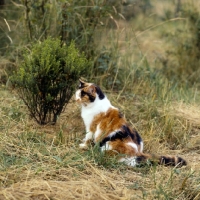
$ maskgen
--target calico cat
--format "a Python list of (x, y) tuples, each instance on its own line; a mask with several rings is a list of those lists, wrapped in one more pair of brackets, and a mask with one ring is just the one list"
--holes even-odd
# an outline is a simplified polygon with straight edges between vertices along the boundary
[(78, 103), (80, 103), (82, 108), (81, 113), (86, 129), (86, 135), (83, 141), (84, 142), (80, 144), (80, 148), (87, 149), (89, 143), (93, 142), (99, 144), (101, 150), (112, 155), (115, 154), (123, 155), (119, 158), (119, 162), (123, 162), (131, 166), (135, 166), (143, 162), (155, 162), (162, 165), (167, 165), (176, 166), (180, 167), (187, 164), (183, 158), (174, 156), (157, 156), (143, 153), (143, 143), (142, 139), (136, 130), (134, 130), (130, 127), (125, 119), (116, 107), (112, 106), (110, 102), (106, 96), (98, 86), (92, 83), (88, 83), (81, 80), (80, 81), (79, 89), (76, 91), (75, 98)]

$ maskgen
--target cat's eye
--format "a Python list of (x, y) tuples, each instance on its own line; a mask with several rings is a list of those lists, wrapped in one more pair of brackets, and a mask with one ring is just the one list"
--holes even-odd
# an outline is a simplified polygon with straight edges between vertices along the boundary
[(86, 94), (87, 93), (82, 90), (81, 93), (81, 97), (84, 97)]

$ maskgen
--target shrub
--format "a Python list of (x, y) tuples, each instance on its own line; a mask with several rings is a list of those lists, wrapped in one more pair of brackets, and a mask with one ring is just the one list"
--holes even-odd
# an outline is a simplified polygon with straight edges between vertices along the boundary
[(26, 51), (23, 56), (23, 60), (24, 60), (16, 74), (11, 77), (11, 80), (16, 87), (19, 96), (24, 102), (28, 108), (31, 116), (41, 125), (49, 123), (56, 123), (56, 120), (63, 110), (65, 106), (69, 101), (73, 94), (77, 83), (78, 78), (81, 76), (87, 75), (90, 70), (90, 62), (86, 59), (84, 55), (79, 53), (75, 46), (73, 42), (68, 46), (62, 45), (59, 39), (53, 39), (49, 38), (40, 43), (36, 43), (32, 48), (30, 52)]

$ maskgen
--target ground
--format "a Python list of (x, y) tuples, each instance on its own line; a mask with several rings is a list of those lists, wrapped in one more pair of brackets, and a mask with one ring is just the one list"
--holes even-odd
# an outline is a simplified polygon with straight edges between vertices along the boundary
[[(1, 182), (0, 199), (97, 199), (164, 199), (168, 198), (173, 199), (198, 199), (200, 194), (198, 189), (199, 187), (199, 173), (200, 161), (199, 154), (200, 132), (198, 128), (188, 141), (188, 145), (184, 148), (176, 150), (162, 149), (163, 144), (159, 147), (163, 153), (172, 154), (180, 154), (187, 160), (188, 166), (177, 169), (169, 167), (159, 166), (145, 166), (137, 168), (133, 168), (122, 165), (117, 165), (113, 160), (108, 160), (109, 166), (99, 160), (92, 154), (96, 152), (90, 149), (88, 153), (78, 149), (78, 144), (84, 136), (84, 126), (80, 114), (80, 107), (76, 104), (72, 98), (65, 111), (60, 117), (56, 125), (46, 126), (41, 126), (29, 118), (25, 107), (12, 92), (1, 89), (2, 98), (1, 109), (1, 140), (0, 144), (1, 152), (1, 167), (0, 178)], [(176, 115), (185, 115), (190, 109), (181, 105), (175, 109), (177, 109)], [(12, 111), (17, 104), (19, 106), (13, 113)], [(18, 118), (13, 117), (18, 114), (22, 116)], [(4, 114), (8, 111), (8, 117)], [(199, 116), (195, 116), (194, 119)]]

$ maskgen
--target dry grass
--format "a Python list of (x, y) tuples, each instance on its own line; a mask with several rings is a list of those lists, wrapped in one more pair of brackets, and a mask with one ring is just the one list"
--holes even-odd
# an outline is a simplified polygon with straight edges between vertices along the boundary
[[(193, 142), (193, 137), (199, 137), (200, 132), (196, 131), (188, 140), (188, 146), (181, 150), (169, 150), (162, 145), (166, 143), (159, 144), (156, 139), (155, 144), (162, 153), (179, 154), (180, 152), (190, 165), (186, 167), (179, 169), (168, 168), (160, 166), (147, 166), (133, 169), (123, 165), (117, 165), (113, 160), (107, 160), (111, 164), (107, 166), (103, 164), (98, 165), (92, 150), (88, 152), (83, 152), (78, 149), (79, 140), (83, 138), (84, 128), (80, 115), (79, 108), (72, 99), (66, 110), (61, 116), (58, 122), (55, 126), (39, 126), (30, 119), (26, 113), (26, 109), (20, 101), (10, 92), (2, 88), (1, 91), (1, 118), (0, 147), (1, 151), (0, 158), (0, 165), (1, 169), (0, 174), (0, 199), (94, 199), (169, 199), (198, 199), (199, 191), (199, 170), (200, 165), (199, 160), (199, 148), (189, 149)], [(182, 103), (178, 103), (173, 107), (181, 112), (171, 112), (171, 115), (175, 115), (179, 117), (187, 117), (182, 114), (190, 113), (194, 111)], [(145, 137), (145, 142), (147, 146), (152, 145), (151, 137)], [(126, 105), (124, 99), (124, 103), (120, 102), (117, 104), (114, 100), (115, 106)], [(110, 99), (116, 98), (110, 94)], [(200, 118), (197, 110), (196, 117)], [(129, 111), (128, 115), (132, 115)], [(187, 119), (191, 120), (192, 117)]]
[(194, 105), (189, 105), (182, 102), (181, 102), (177, 105), (172, 105), (171, 111), (172, 113), (172, 115), (179, 116), (180, 116), (186, 120), (191, 123), (195, 126), (197, 127), (195, 128), (200, 128), (200, 119), (199, 121), (200, 112), (199, 105), (193, 104)]

